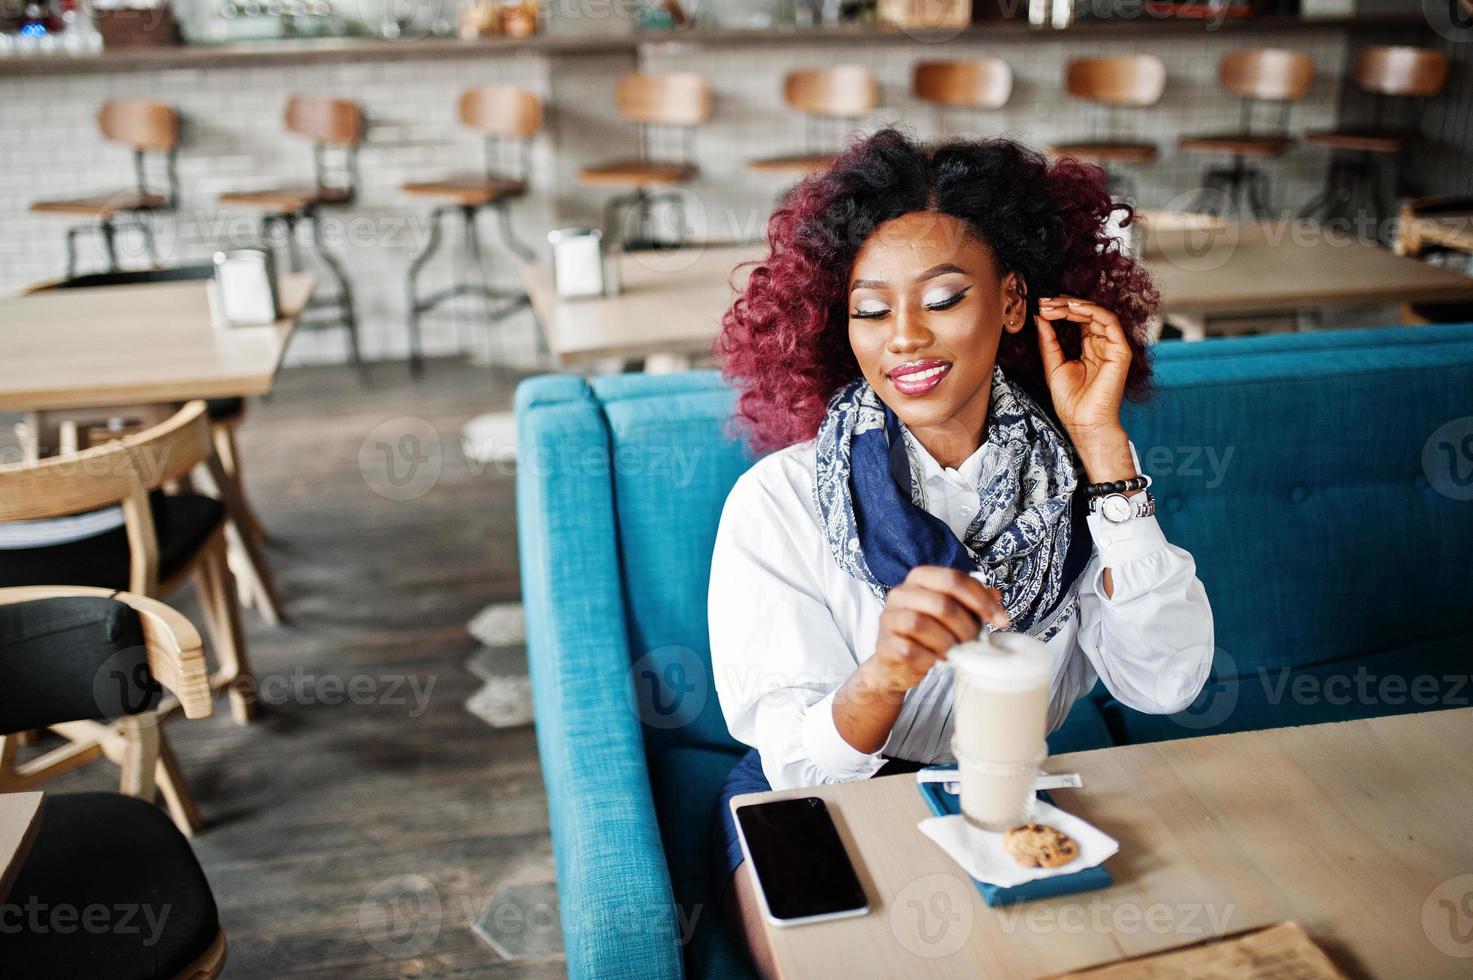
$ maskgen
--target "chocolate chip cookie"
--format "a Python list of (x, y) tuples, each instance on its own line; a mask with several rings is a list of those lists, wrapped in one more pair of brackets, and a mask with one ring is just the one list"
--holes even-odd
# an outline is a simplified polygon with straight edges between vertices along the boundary
[(1014, 827), (1005, 832), (1003, 840), (1006, 849), (1016, 862), (1025, 867), (1057, 867), (1068, 863), (1079, 856), (1079, 847), (1073, 839), (1053, 827), (1035, 823), (1030, 823)]

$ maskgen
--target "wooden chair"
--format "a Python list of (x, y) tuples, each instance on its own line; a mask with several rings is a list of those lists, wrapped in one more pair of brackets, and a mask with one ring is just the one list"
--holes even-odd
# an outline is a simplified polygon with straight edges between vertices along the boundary
[[(1118, 113), (1123, 109), (1151, 107), (1158, 103), (1164, 94), (1166, 79), (1165, 65), (1159, 58), (1149, 55), (1124, 55), (1110, 57), (1075, 59), (1066, 65), (1065, 88), (1071, 96), (1105, 106), (1112, 132), (1119, 132)], [(1124, 193), (1128, 182), (1118, 167), (1148, 164), (1157, 159), (1158, 149), (1155, 143), (1111, 137), (1061, 143), (1050, 146), (1049, 153), (1056, 157), (1069, 156), (1102, 166), (1119, 193)]]
[[(912, 93), (916, 99), (938, 107), (943, 114), (956, 109), (990, 111), (1002, 108), (1010, 100), (1013, 84), (1013, 73), (1007, 62), (992, 57), (965, 61), (921, 61), (913, 68)], [(959, 129), (949, 124), (944, 127), (950, 133)]]
[[(212, 700), (198, 635), (183, 616), (153, 599), (108, 590), (40, 587), (0, 590), (0, 669), (6, 673), (0, 692), (0, 733), (46, 725), (74, 739), (71, 744), (21, 766), (14, 766), (14, 734), (0, 735), (0, 791), (21, 791), (103, 754), (122, 765), (122, 793), (45, 794), (27, 851), (8, 884), (5, 900), (14, 907), (105, 909), (104, 915), (129, 915), (133, 928), (58, 928), (39, 927), (18, 915), (0, 933), (0, 962), (7, 977), (107, 977), (211, 978), (220, 975), (227, 947), (214, 896), (186, 838), (193, 825), (182, 819), (169, 786), (182, 790), (173, 756), (158, 724), (160, 715), (179, 706), (190, 719), (210, 714)], [(155, 778), (167, 797), (177, 825), (152, 802)]]
[[(67, 263), (65, 276), (69, 279), (76, 275), (77, 256), (76, 237), (90, 231), (100, 235), (110, 271), (119, 269), (116, 238), (119, 230), (131, 227), (140, 232), (151, 263), (157, 266), (159, 259), (150, 219), (152, 213), (173, 210), (179, 197), (175, 161), (179, 135), (179, 116), (172, 106), (155, 102), (111, 100), (102, 104), (96, 121), (103, 138), (129, 146), (134, 156), (135, 182), (133, 188), (74, 198), (32, 202), (30, 212), (87, 219), (66, 232)], [(162, 156), (166, 190), (151, 189), (148, 173), (149, 155)]]
[(244, 725), (255, 715), (255, 685), (248, 666), (234, 582), (227, 557), (225, 507), (217, 500), (193, 493), (163, 495), (161, 486), (186, 478), (199, 463), (212, 464), (213, 450), (205, 403), (194, 400), (166, 421), (142, 432), (70, 455), (0, 468), (0, 523), (52, 519), (115, 507), (121, 508), (122, 526), (62, 543), (51, 541), (0, 551), (0, 587), (31, 585), (80, 585), (127, 591), (159, 599), (192, 578), (219, 667), (210, 677), (211, 690), (227, 689), (233, 718)]
[(840, 65), (826, 68), (797, 70), (785, 75), (782, 100), (789, 107), (803, 115), (806, 147), (803, 152), (748, 161), (747, 167), (750, 171), (801, 176), (831, 166), (837, 156), (847, 133), (861, 124), (878, 104), (878, 83), (868, 68), (855, 65)]
[[(1393, 247), (1396, 254), (1444, 263), (1459, 263), (1473, 274), (1473, 197), (1425, 197), (1406, 200), (1401, 204)], [(1473, 321), (1473, 303), (1472, 302), (1404, 303), (1399, 306), (1403, 324), (1458, 323)]]
[(310, 230), (310, 249), (336, 282), (339, 291), (333, 296), (315, 297), (307, 309), (331, 311), (332, 315), (310, 322), (314, 326), (341, 325), (346, 329), (351, 359), (365, 378), (350, 284), (338, 260), (327, 250), (322, 239), (320, 213), (325, 208), (349, 206), (356, 198), (358, 181), (356, 155), (364, 133), (364, 118), (357, 104), (348, 100), (312, 95), (294, 95), (286, 101), (283, 116), (285, 131), (312, 141), (314, 180), (311, 186), (293, 185), (261, 190), (232, 191), (220, 195), (219, 203), (260, 212), (260, 237), (265, 244), (274, 241), (276, 228), (281, 230), (290, 269), (298, 269), (296, 227), (304, 222)]
[[(206, 661), (199, 634), (184, 616), (154, 598), (97, 588), (66, 586), (0, 588), (0, 640), (19, 640), (10, 646), (0, 641), (0, 668), (7, 673), (7, 695), (24, 716), (0, 714), (0, 792), (26, 791), (102, 756), (121, 767), (121, 793), (152, 802), (160, 790), (177, 827), (188, 837), (201, 827), (197, 807), (188, 792), (176, 758), (160, 722), (180, 708), (190, 720), (209, 716), (213, 708)], [(17, 733), (44, 727), (66, 738), (69, 744), (21, 764), (16, 763)], [(93, 684), (86, 690), (65, 690), (45, 664), (64, 661), (68, 677), (91, 676)], [(161, 699), (155, 698), (154, 681), (168, 693)]]
[[(518, 257), (529, 262), (535, 254), (513, 234), (509, 206), (512, 200), (525, 196), (530, 169), (531, 141), (543, 126), (542, 103), (535, 94), (515, 88), (500, 86), (467, 90), (460, 95), (457, 113), (462, 124), (484, 137), (484, 158), (481, 173), (435, 181), (404, 183), (401, 188), (405, 194), (441, 202), (431, 210), (428, 241), (412, 261), (408, 273), (408, 316), (411, 374), (418, 376), (423, 368), (420, 333), (420, 316), (451, 298), (468, 294), (505, 302), (500, 308), (487, 310), (488, 321), (494, 322), (528, 305), (526, 292), (493, 288), (487, 279), (476, 228), (476, 217), (483, 209), (495, 210), (503, 242)], [(477, 282), (459, 281), (428, 297), (420, 298), (417, 283), (419, 274), (439, 247), (441, 218), (458, 211), (463, 223), (463, 258), (476, 271)]]
[[(266, 622), (275, 626), (285, 620), (284, 606), (273, 574), (262, 547), (269, 537), (246, 496), (235, 432), (247, 412), (244, 398), (208, 399), (206, 403), (214, 456), (196, 472), (208, 482), (211, 492), (224, 503), (230, 524), (228, 535), (233, 564), (243, 603), (256, 607)], [(43, 441), (47, 450), (71, 453), (139, 427), (128, 417), (133, 409), (113, 408), (105, 410), (74, 410), (33, 414), (29, 425), (39, 430), (22, 438), (32, 459), (40, 458)], [(213, 276), (213, 264), (95, 274), (34, 286), (26, 292), (205, 279)], [(156, 415), (158, 408), (150, 405), (141, 414)], [(54, 443), (43, 432), (57, 432)]]
[[(662, 200), (670, 203), (678, 215), (677, 242), (685, 236), (684, 212), (680, 195), (674, 189), (694, 179), (699, 171), (693, 162), (695, 130), (710, 118), (714, 101), (708, 82), (697, 73), (634, 73), (620, 78), (613, 97), (618, 115), (636, 127), (639, 157), (598, 164), (581, 169), (577, 179), (582, 186), (624, 189), (625, 193), (608, 200), (605, 209), (605, 238), (631, 248), (657, 243), (660, 237), (653, 230), (646, 235), (646, 225), (653, 225), (652, 205)], [(635, 217), (636, 235), (624, 235), (619, 213), (626, 210)], [(667, 147), (674, 142), (675, 152), (658, 152), (660, 143)]]
[[(1203, 181), (1203, 191), (1192, 209), (1217, 214), (1220, 194), (1236, 216), (1246, 204), (1257, 218), (1269, 217), (1266, 171), (1249, 161), (1269, 161), (1282, 156), (1294, 143), (1288, 135), (1289, 107), (1308, 93), (1314, 78), (1313, 60), (1302, 52), (1277, 49), (1255, 49), (1228, 52), (1219, 62), (1219, 85), (1224, 91), (1241, 97), (1239, 131), (1225, 134), (1183, 136), (1178, 145), (1183, 153), (1231, 157), (1231, 166), (1208, 168)], [(1254, 132), (1254, 111), (1262, 105), (1276, 109), (1276, 118), (1267, 131)]]
[(1399, 156), (1409, 142), (1408, 130), (1387, 124), (1385, 117), (1389, 99), (1408, 101), (1433, 97), (1443, 90), (1448, 76), (1448, 55), (1438, 50), (1407, 46), (1369, 45), (1358, 51), (1352, 75), (1357, 89), (1371, 97), (1372, 107), (1370, 125), (1306, 133), (1305, 142), (1332, 151), (1324, 188), (1302, 208), (1298, 216), (1323, 221), (1351, 216), (1363, 199), (1368, 212), (1376, 222), (1390, 214), (1383, 187), (1384, 176), (1379, 162)]

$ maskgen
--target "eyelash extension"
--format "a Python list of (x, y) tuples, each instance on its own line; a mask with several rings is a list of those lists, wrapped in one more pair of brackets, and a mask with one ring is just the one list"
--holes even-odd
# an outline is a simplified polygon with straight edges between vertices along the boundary
[(947, 299), (938, 303), (928, 305), (924, 308), (928, 310), (939, 311), (948, 309), (958, 304), (970, 290), (970, 286), (960, 290)]
[[(937, 303), (925, 305), (925, 309), (932, 311), (943, 311), (951, 308), (958, 304), (972, 288), (969, 286), (960, 290), (947, 299)], [(850, 311), (850, 317), (856, 319), (875, 319), (883, 317), (889, 314), (890, 310), (868, 311)]]

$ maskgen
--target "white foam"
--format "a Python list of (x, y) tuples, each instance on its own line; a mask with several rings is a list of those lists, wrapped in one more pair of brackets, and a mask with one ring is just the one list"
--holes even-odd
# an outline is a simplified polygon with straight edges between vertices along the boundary
[(946, 661), (969, 683), (990, 690), (1027, 690), (1048, 684), (1052, 676), (1053, 659), (1044, 643), (1033, 637), (1015, 632), (997, 631), (953, 647), (948, 652)]

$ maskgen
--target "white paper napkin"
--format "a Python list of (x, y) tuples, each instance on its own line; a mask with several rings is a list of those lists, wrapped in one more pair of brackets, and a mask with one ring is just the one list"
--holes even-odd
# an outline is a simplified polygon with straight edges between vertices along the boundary
[(1001, 887), (1010, 887), (1041, 878), (1072, 873), (1100, 864), (1118, 851), (1119, 843), (1083, 820), (1038, 799), (1030, 821), (1054, 827), (1074, 839), (1080, 845), (1080, 854), (1071, 862), (1055, 868), (1030, 868), (1019, 865), (1003, 847), (1003, 833), (986, 831), (972, 825), (961, 815), (931, 817), (920, 822), (918, 828), (934, 841), (974, 879)]

